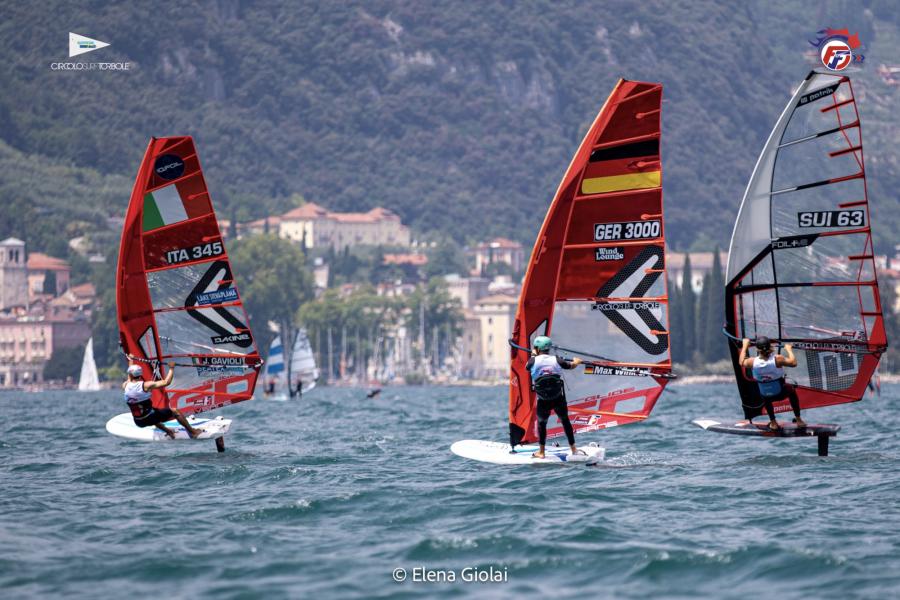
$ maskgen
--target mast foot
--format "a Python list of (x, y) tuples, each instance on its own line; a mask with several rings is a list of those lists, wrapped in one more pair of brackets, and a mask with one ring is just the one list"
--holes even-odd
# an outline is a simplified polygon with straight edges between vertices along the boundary
[(818, 445), (818, 456), (825, 457), (823, 456), (828, 456), (829, 442), (830, 436), (821, 434), (817, 435)]
[[(224, 435), (223, 437), (219, 437), (215, 439), (215, 443), (217, 452), (221, 453), (225, 451)], [(820, 440), (820, 456), (821, 454), (821, 438)], [(827, 447), (827, 441), (826, 443), (826, 449)], [(827, 454), (827, 449), (826, 452)]]

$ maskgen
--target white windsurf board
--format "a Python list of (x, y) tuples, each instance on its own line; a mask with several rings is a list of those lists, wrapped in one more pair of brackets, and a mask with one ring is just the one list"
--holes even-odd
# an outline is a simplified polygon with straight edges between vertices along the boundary
[(538, 445), (518, 445), (512, 452), (509, 444), (482, 440), (462, 440), (454, 443), (450, 449), (456, 455), (465, 458), (495, 464), (511, 465), (532, 464), (595, 464), (603, 460), (605, 455), (605, 449), (593, 443), (579, 448), (584, 454), (573, 455), (567, 446), (546, 446), (545, 451), (545, 459), (535, 458), (531, 455), (539, 450)]
[(110, 419), (106, 425), (106, 429), (110, 434), (127, 439), (141, 441), (192, 441), (214, 439), (222, 437), (229, 431), (232, 421), (221, 416), (210, 419), (189, 416), (188, 420), (194, 428), (203, 431), (197, 438), (190, 438), (186, 430), (175, 420), (168, 421), (162, 424), (175, 432), (175, 440), (171, 439), (161, 430), (154, 426), (140, 428), (135, 424), (131, 413), (122, 413)]

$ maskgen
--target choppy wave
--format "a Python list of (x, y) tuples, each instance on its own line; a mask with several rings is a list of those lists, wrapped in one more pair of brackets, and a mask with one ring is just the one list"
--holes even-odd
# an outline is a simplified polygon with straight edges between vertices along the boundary
[[(583, 437), (606, 445), (608, 461), (598, 467), (564, 466), (558, 468), (500, 467), (459, 459), (449, 452), (450, 443), (462, 438), (504, 439), (505, 391), (499, 388), (391, 389), (368, 401), (363, 390), (318, 388), (298, 402), (248, 402), (222, 411), (237, 421), (225, 454), (216, 454), (211, 443), (133, 444), (105, 434), (105, 420), (123, 409), (116, 394), (5, 394), (0, 399), (6, 417), (0, 424), (0, 584), (4, 597), (72, 597), (277, 598), (508, 597), (527, 596), (614, 598), (879, 597), (895, 595), (900, 583), (900, 468), (900, 443), (888, 425), (900, 386), (885, 386), (884, 395), (854, 406), (820, 409), (808, 417), (843, 424), (827, 458), (816, 457), (815, 439), (768, 440), (713, 434), (689, 425), (693, 417), (737, 415), (733, 386), (681, 386), (677, 395), (665, 395), (650, 421)], [(458, 580), (465, 569), (506, 574), (503, 582), (477, 583)], [(412, 581), (414, 570), (443, 580)], [(394, 569), (405, 569), (407, 581), (394, 582)]]

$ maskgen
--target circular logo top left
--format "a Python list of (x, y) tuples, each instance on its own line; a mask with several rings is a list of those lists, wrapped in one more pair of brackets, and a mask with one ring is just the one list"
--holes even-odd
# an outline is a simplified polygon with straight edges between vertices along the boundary
[(157, 158), (154, 165), (154, 170), (157, 175), (163, 179), (168, 180), (173, 180), (182, 176), (184, 172), (184, 161), (178, 156), (171, 154), (164, 154)]

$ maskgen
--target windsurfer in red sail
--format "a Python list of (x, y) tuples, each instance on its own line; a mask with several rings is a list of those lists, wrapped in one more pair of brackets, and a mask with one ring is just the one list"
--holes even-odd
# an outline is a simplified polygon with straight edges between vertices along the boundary
[(548, 422), (551, 412), (555, 412), (565, 432), (572, 454), (578, 453), (575, 443), (574, 431), (569, 418), (564, 383), (561, 377), (562, 369), (572, 369), (583, 362), (577, 357), (570, 361), (550, 354), (552, 343), (549, 337), (539, 335), (535, 340), (533, 354), (525, 366), (531, 376), (532, 386), (537, 395), (537, 413), (540, 450), (532, 455), (536, 458), (544, 458)]
[[(759, 392), (770, 420), (769, 427), (772, 431), (780, 428), (774, 414), (773, 402), (788, 399), (795, 416), (795, 422), (798, 427), (805, 427), (805, 423), (800, 416), (800, 408), (798, 395), (793, 385), (786, 382), (783, 367), (796, 367), (798, 363), (793, 353), (791, 344), (785, 344), (784, 348), (786, 356), (773, 352), (769, 338), (762, 336), (756, 339), (757, 357), (750, 357), (746, 356), (751, 343), (750, 339), (744, 339), (738, 360), (741, 367), (752, 369), (753, 378), (758, 384)], [(745, 415), (751, 422), (753, 417), (759, 414), (758, 408), (749, 408), (745, 406)]]
[[(177, 409), (167, 408), (160, 409), (154, 406), (151, 397), (151, 391), (155, 389), (163, 389), (173, 383), (174, 373), (174, 363), (169, 363), (169, 370), (165, 379), (154, 381), (145, 381), (143, 377), (143, 368), (138, 364), (130, 362), (127, 372), (127, 379), (123, 384), (124, 396), (134, 419), (135, 424), (139, 427), (155, 426), (166, 433), (170, 438), (175, 439), (175, 433), (163, 424), (173, 418), (186, 429), (191, 438), (197, 437), (201, 432), (192, 427), (188, 421)], [(133, 360), (131, 355), (128, 359)]]

